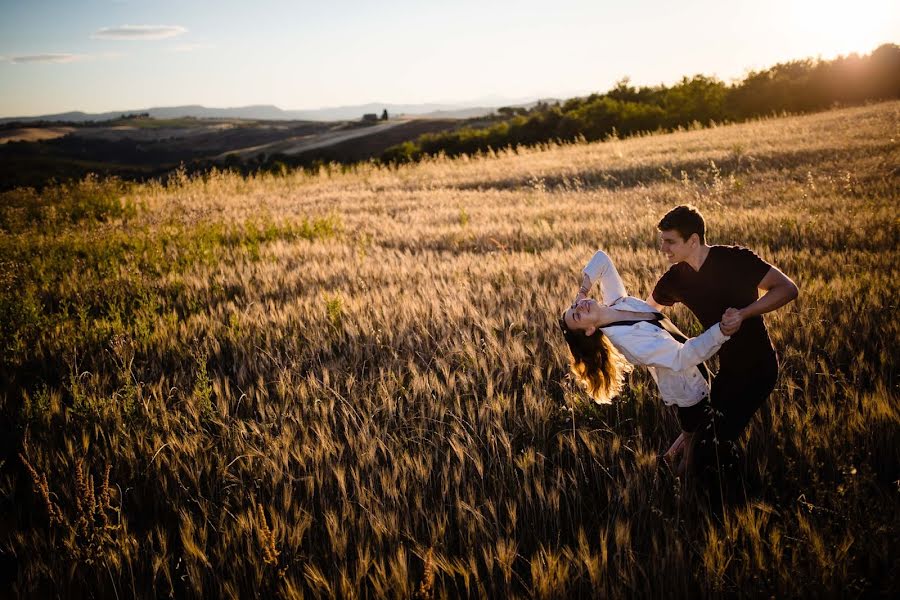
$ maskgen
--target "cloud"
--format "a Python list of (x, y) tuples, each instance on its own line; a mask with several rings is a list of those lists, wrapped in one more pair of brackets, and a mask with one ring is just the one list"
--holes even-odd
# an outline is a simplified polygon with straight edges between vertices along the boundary
[(84, 55), (61, 53), (45, 53), (43, 54), (7, 56), (2, 59), (14, 64), (41, 63), (69, 63), (84, 59)]
[(174, 37), (185, 33), (188, 31), (185, 27), (179, 26), (151, 25), (124, 25), (117, 27), (101, 28), (91, 35), (92, 39), (113, 40), (154, 40)]

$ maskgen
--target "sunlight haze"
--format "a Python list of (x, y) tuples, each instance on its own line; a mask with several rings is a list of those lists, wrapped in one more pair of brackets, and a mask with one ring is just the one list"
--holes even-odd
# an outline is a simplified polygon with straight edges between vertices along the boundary
[(608, 89), (625, 75), (636, 85), (656, 85), (700, 73), (730, 81), (778, 62), (808, 57), (832, 58), (839, 54), (869, 52), (882, 43), (900, 41), (900, 4), (890, 0), (860, 0), (852, 3), (824, 0), (715, 2), (711, 0), (683, 3), (640, 0), (630, 3), (564, 0), (552, 4), (530, 0), (511, 2), (437, 2), (338, 0), (326, 3), (265, 0), (249, 3), (230, 0), (183, 2), (166, 0), (0, 1), (0, 116), (40, 115), (76, 110), (95, 112), (193, 104), (219, 108), (269, 103), (284, 109), (306, 109), (367, 103), (483, 102), (492, 105), (528, 98), (564, 98)]

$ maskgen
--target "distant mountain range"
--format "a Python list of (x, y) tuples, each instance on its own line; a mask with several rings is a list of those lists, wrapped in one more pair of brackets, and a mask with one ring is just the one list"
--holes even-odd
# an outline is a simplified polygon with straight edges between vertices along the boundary
[(488, 115), (501, 106), (531, 107), (537, 100), (521, 99), (501, 102), (502, 98), (492, 97), (481, 103), (465, 103), (449, 104), (435, 103), (413, 104), (370, 103), (358, 105), (334, 107), (311, 110), (284, 110), (272, 105), (257, 105), (229, 108), (210, 108), (198, 105), (136, 109), (98, 113), (87, 113), (79, 111), (37, 116), (0, 118), (0, 123), (20, 121), (55, 121), (78, 122), (112, 120), (128, 114), (148, 113), (151, 118), (168, 119), (190, 117), (202, 119), (296, 120), (305, 121), (335, 121), (360, 119), (364, 114), (373, 113), (380, 115), (385, 108), (391, 116), (414, 116), (438, 118), (473, 118)]

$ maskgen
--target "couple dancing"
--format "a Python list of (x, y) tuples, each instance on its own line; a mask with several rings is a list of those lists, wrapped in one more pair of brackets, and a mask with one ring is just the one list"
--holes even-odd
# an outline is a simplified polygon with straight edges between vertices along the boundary
[[(647, 366), (658, 386), (664, 405), (674, 406), (682, 432), (663, 457), (681, 474), (736, 466), (736, 441), (774, 388), (779, 367), (762, 316), (796, 299), (798, 288), (785, 274), (743, 247), (706, 245), (704, 218), (696, 208), (682, 205), (668, 212), (658, 224), (661, 250), (672, 265), (657, 283), (646, 302), (628, 295), (611, 259), (599, 250), (585, 267), (583, 280), (574, 304), (565, 311), (559, 322), (572, 354), (571, 370), (597, 402), (607, 403), (621, 390), (624, 374), (632, 365)], [(688, 340), (659, 310), (678, 302), (686, 304), (706, 330), (701, 334)], [(713, 378), (703, 362), (718, 352), (720, 369)], [(602, 302), (586, 297), (598, 285)]]

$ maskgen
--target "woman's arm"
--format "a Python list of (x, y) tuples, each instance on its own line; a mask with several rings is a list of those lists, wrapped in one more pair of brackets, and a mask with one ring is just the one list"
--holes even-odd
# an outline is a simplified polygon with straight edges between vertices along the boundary
[(615, 346), (621, 345), (638, 364), (645, 366), (661, 367), (679, 371), (697, 365), (713, 356), (726, 341), (730, 338), (722, 333), (719, 322), (698, 336), (689, 339), (683, 344), (674, 339), (667, 331), (633, 327), (625, 334), (617, 334), (614, 327), (606, 333)]
[(590, 276), (583, 272), (582, 282), (574, 301), (573, 306), (586, 297), (591, 288), (592, 282)]
[(623, 282), (611, 260), (605, 252), (598, 250), (584, 268), (582, 284), (576, 301), (586, 296), (590, 290), (593, 283), (599, 282), (601, 288), (602, 304), (610, 305), (620, 298), (627, 295)]

